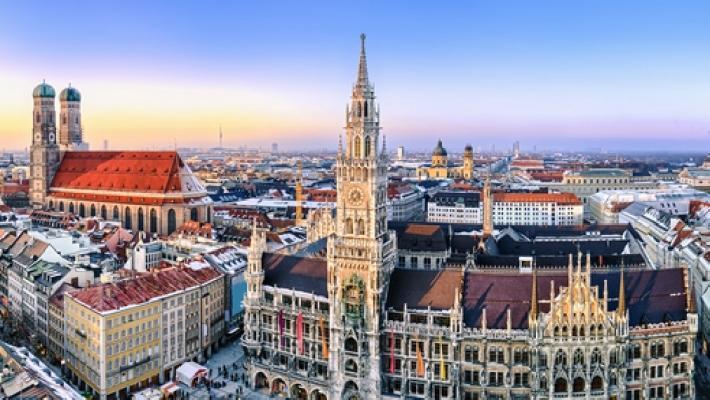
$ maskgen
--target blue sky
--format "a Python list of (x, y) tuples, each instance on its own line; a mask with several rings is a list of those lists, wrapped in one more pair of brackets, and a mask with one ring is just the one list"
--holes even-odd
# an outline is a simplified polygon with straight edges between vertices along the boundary
[(517, 138), (524, 147), (675, 149), (710, 149), (710, 2), (626, 1), (569, 2), (565, 1), (375, 2), (218, 2), (142, 1), (102, 2), (76, 1), (48, 2), (23, 1), (0, 4), (0, 86), (7, 88), (0, 102), (0, 135), (9, 147), (19, 148), (29, 145), (30, 90), (44, 77), (59, 90), (70, 82), (83, 93), (84, 125), (87, 139), (96, 146), (106, 138), (113, 147), (162, 147), (215, 144), (218, 124), (222, 123), (228, 145), (264, 145), (277, 141), (285, 148), (335, 147), (348, 95), (356, 70), (359, 32), (366, 32), (370, 73), (382, 108), (382, 123), (391, 147), (400, 144), (417, 149), (431, 149), (439, 136), (452, 151), (470, 141), (475, 147), (508, 146)]

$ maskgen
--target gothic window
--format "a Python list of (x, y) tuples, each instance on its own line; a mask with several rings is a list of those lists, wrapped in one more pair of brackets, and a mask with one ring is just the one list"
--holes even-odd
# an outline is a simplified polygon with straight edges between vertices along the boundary
[(688, 345), (687, 341), (685, 339), (674, 342), (673, 347), (674, 345), (674, 355), (679, 355), (683, 353), (687, 353), (688, 351)]
[(566, 353), (562, 350), (558, 350), (558, 351), (555, 358), (555, 365), (565, 367), (567, 364), (567, 358)]
[(584, 355), (582, 350), (581, 349), (577, 349), (574, 354), (574, 364), (577, 365), (584, 365)]
[(602, 390), (603, 388), (603, 381), (601, 377), (600, 376), (596, 376), (592, 379), (591, 386), (591, 390), (595, 391), (598, 390)]
[(102, 204), (100, 214), (101, 212), (101, 218), (105, 220), (107, 219), (107, 210), (105, 205), (103, 205)]
[(358, 346), (357, 341), (353, 338), (351, 337), (346, 339), (345, 344), (345, 351), (352, 352), (357, 352), (358, 350)]
[(348, 218), (346, 221), (346, 234), (353, 234), (353, 223), (352, 219)]
[(96, 208), (94, 204), (91, 204), (90, 209), (90, 216), (92, 217), (96, 216)]
[(365, 139), (365, 147), (364, 151), (365, 157), (369, 157), (371, 152), (371, 139), (368, 135)]
[(595, 348), (592, 353), (591, 359), (591, 363), (594, 365), (595, 364), (601, 364), (602, 361), (601, 352), (598, 348)]
[(585, 382), (583, 378), (579, 377), (578, 377), (574, 379), (573, 384), (573, 392), (581, 392), (585, 391)]
[(364, 116), (367, 117), (368, 115), (368, 102), (366, 101), (363, 102), (364, 108)]
[(664, 357), (665, 355), (664, 343), (662, 342), (651, 343), (651, 357), (653, 358), (657, 358)]
[(174, 209), (170, 209), (168, 212), (168, 234), (169, 234), (176, 230), (176, 214)]
[(40, 123), (41, 120), (40, 113), (37, 113), (36, 116), (36, 123)]
[(118, 206), (114, 206), (112, 215), (112, 219), (118, 221), (120, 217), (119, 214), (119, 210)]
[(554, 388), (554, 392), (559, 393), (563, 393), (567, 392), (567, 381), (563, 378), (558, 378), (555, 382)]
[(354, 141), (354, 153), (356, 158), (359, 158), (361, 155), (361, 141), (360, 137), (356, 137)]
[(139, 208), (138, 210), (137, 221), (137, 227), (138, 231), (143, 231), (145, 230), (144, 221), (144, 212), (142, 208)]
[(126, 207), (124, 213), (124, 227), (127, 229), (131, 230), (132, 228), (131, 210), (130, 209), (129, 207)]
[(479, 357), (478, 354), (478, 347), (476, 346), (467, 346), (466, 345), (464, 358), (466, 362), (477, 362)]
[(363, 296), (363, 282), (357, 276), (353, 275), (345, 287), (343, 294), (343, 301), (346, 314), (351, 318), (362, 318)]
[(150, 214), (150, 219), (149, 228), (151, 233), (156, 233), (157, 231), (157, 214), (155, 209), (151, 209)]
[(358, 235), (364, 235), (365, 233), (365, 225), (363, 220), (359, 218), (358, 223)]

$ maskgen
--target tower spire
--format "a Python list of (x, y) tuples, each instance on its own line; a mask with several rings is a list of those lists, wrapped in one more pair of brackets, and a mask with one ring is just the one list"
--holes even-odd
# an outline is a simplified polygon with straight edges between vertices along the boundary
[(623, 258), (621, 262), (620, 275), (619, 291), (618, 304), (617, 311), (619, 316), (621, 317), (625, 316), (626, 312), (625, 297), (624, 273), (624, 265)]
[(532, 280), (533, 280), (532, 284), (531, 305), (530, 316), (530, 320), (533, 321), (537, 320), (538, 305), (537, 296), (537, 269), (533, 266)]
[(369, 84), (367, 68), (366, 54), (365, 47), (365, 43), (366, 35), (363, 33), (361, 33), (360, 38), (361, 42), (360, 53), (360, 58), (359, 62), (358, 71), (357, 86), (366, 86)]

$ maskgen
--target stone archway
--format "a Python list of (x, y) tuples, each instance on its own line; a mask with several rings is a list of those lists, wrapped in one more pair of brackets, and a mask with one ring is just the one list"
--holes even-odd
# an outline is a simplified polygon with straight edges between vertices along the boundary
[(304, 389), (302, 385), (298, 384), (294, 384), (291, 388), (291, 398), (298, 400), (308, 400), (308, 394), (306, 390), (307, 389)]
[(269, 387), (269, 381), (265, 373), (261, 372), (257, 372), (255, 375), (253, 382), (254, 382), (254, 386), (256, 390), (264, 389), (268, 389)]
[(347, 381), (344, 386), (341, 398), (344, 400), (363, 400), (363, 397), (360, 395), (357, 384), (351, 381)]
[(554, 387), (554, 392), (557, 393), (565, 393), (568, 391), (567, 388), (567, 383), (566, 379), (562, 378), (559, 378), (555, 380)]
[(318, 389), (316, 389), (312, 391), (310, 396), (310, 400), (327, 400), (327, 396)]
[(584, 392), (585, 390), (585, 382), (583, 378), (579, 377), (578, 377), (573, 380), (573, 392), (576, 393)]
[(288, 396), (288, 386), (284, 380), (280, 378), (276, 378), (272, 381), (271, 388), (271, 395), (284, 396), (284, 397)]
[(602, 377), (598, 376), (596, 376), (592, 379), (591, 384), (591, 390), (595, 391), (602, 390), (603, 390), (603, 381)]

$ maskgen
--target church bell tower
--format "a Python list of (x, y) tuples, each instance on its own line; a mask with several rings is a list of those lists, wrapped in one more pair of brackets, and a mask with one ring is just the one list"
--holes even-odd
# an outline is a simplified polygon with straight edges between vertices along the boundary
[(40, 209), (44, 206), (49, 187), (60, 160), (60, 155), (56, 137), (55, 92), (54, 88), (43, 82), (33, 90), (33, 129), (32, 144), (30, 150), (30, 201), (33, 208)]
[(396, 241), (387, 228), (386, 198), (388, 162), (384, 142), (380, 144), (379, 108), (375, 101), (374, 89), (368, 78), (365, 48), (365, 34), (361, 38), (360, 58), (356, 83), (353, 87), (350, 102), (346, 108), (345, 145), (340, 140), (336, 164), (337, 196), (336, 232), (328, 239), (328, 289), (330, 304), (330, 349), (329, 370), (331, 382), (331, 398), (354, 399), (380, 398), (380, 318), (396, 253)]

